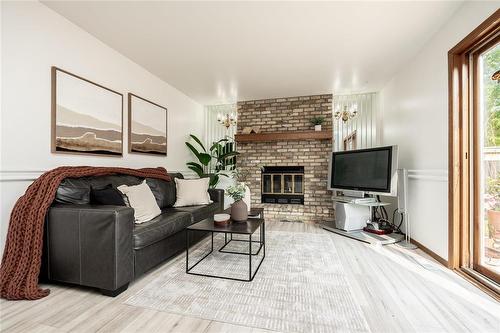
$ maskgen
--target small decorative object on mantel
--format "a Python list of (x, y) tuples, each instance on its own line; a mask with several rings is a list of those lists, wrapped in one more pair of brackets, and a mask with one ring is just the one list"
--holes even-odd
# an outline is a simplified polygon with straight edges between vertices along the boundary
[(224, 214), (215, 214), (214, 217), (214, 224), (220, 226), (224, 226), (230, 224), (231, 220), (230, 219), (230, 215), (228, 214), (222, 213)]
[(239, 183), (239, 182), (234, 185), (228, 188), (227, 191), (228, 196), (233, 197), (234, 202), (231, 206), (231, 219), (236, 222), (243, 222), (247, 220), (248, 216), (248, 208), (246, 204), (243, 200), (246, 191), (244, 183)]
[(310, 121), (314, 126), (315, 131), (320, 131), (322, 130), (322, 126), (321, 126), (324, 122), (325, 121), (325, 117), (323, 116), (314, 116)]
[(260, 133), (260, 126), (255, 126), (251, 127), (247, 127), (243, 128), (242, 133), (243, 134), (249, 134), (253, 133), (257, 134)]

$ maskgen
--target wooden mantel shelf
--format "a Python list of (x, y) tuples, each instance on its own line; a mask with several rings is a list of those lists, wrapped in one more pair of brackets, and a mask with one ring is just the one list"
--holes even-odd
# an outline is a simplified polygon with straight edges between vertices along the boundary
[(332, 140), (332, 134), (331, 130), (324, 130), (322, 131), (297, 131), (275, 132), (256, 133), (248, 134), (235, 134), (235, 141), (240, 143), (251, 142), (262, 142), (285, 141), (310, 140)]

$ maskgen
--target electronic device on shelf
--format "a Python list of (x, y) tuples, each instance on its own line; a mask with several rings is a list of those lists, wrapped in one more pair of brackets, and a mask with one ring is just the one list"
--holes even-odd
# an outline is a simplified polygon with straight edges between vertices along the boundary
[(368, 221), (366, 227), (363, 228), (364, 231), (380, 235), (390, 234), (394, 231), (393, 230), (389, 225), (387, 222), (381, 221), (370, 221), (369, 223)]
[(386, 146), (374, 148), (355, 150), (332, 152), (329, 165), (329, 172), (328, 189), (335, 191), (357, 191), (366, 194), (376, 195), (397, 196), (398, 146)]
[(370, 211), (369, 207), (359, 205), (350, 203), (340, 202), (335, 202), (335, 224), (336, 228), (343, 230), (348, 232), (351, 231), (359, 230), (366, 226), (366, 221), (370, 219)]

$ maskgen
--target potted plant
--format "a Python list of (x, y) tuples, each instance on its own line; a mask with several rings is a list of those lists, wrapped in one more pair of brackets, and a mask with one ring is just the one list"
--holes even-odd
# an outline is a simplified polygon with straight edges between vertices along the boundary
[(210, 187), (213, 188), (218, 184), (220, 175), (226, 176), (223, 171), (229, 170), (233, 170), (235, 165), (235, 158), (239, 153), (234, 150), (234, 143), (227, 139), (222, 139), (213, 143), (211, 147), (207, 150), (199, 138), (191, 134), (190, 137), (198, 147), (197, 149), (191, 142), (185, 142), (186, 145), (197, 158), (199, 162), (189, 162), (185, 164), (201, 178), (206, 177), (210, 177)]
[(321, 126), (324, 122), (325, 121), (325, 117), (323, 116), (316, 116), (312, 118), (311, 119), (310, 121), (314, 126), (315, 131), (321, 131)]
[(245, 187), (245, 194), (242, 200), (244, 201), (247, 206), (248, 211), (250, 214), (251, 208), (251, 191), (247, 183), (249, 172), (248, 170), (244, 171), (240, 168), (235, 168), (232, 172), (232, 177), (235, 182), (239, 182), (243, 184)]
[(236, 222), (242, 222), (247, 220), (248, 216), (248, 208), (246, 204), (242, 199), (244, 198), (246, 190), (245, 187), (245, 183), (237, 182), (236, 184), (230, 187), (226, 190), (228, 196), (229, 196), (235, 201), (231, 206), (231, 219)]
[(496, 240), (500, 240), (500, 179), (489, 179), (485, 196), (485, 207), (487, 211), (487, 218), (490, 231), (490, 237)]

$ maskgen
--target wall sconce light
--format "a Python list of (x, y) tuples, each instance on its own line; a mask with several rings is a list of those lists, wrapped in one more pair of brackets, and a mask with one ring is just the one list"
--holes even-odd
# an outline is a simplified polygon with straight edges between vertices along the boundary
[(237, 121), (236, 117), (234, 113), (222, 115), (223, 114), (218, 113), (217, 116), (217, 122), (221, 124), (226, 127), (227, 130), (230, 126), (235, 126), (237, 122)]
[(354, 104), (350, 106), (350, 107), (346, 105), (343, 106), (343, 111), (339, 111), (340, 106), (337, 106), (336, 111), (334, 114), (335, 119), (337, 120), (341, 119), (343, 122), (347, 122), (347, 121), (356, 117), (358, 108), (357, 109), (357, 104)]

